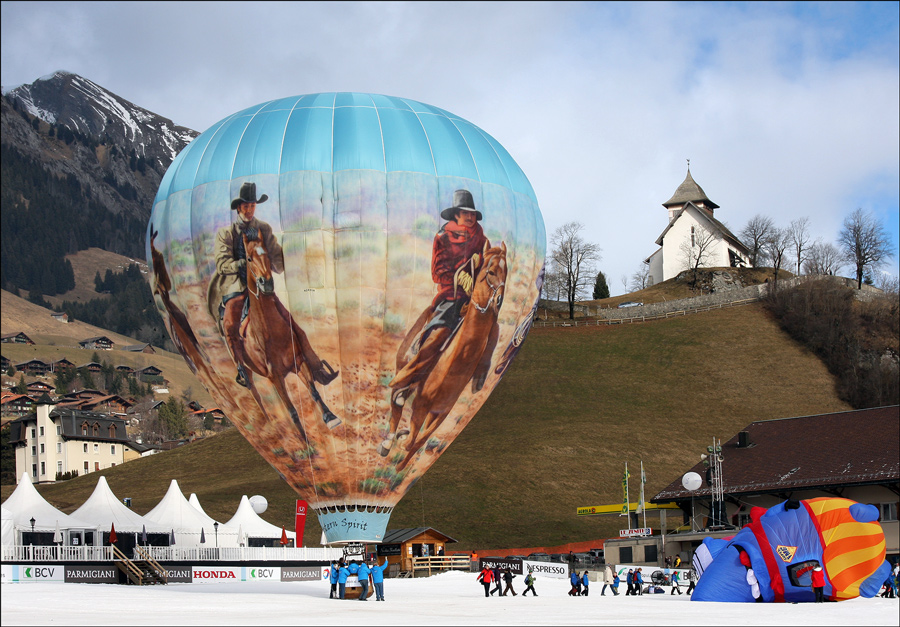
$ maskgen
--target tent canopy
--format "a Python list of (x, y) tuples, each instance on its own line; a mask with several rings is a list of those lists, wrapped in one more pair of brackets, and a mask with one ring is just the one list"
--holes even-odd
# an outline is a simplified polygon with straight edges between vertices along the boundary
[[(215, 531), (215, 520), (200, 511), (185, 498), (178, 485), (176, 480), (172, 480), (166, 494), (157, 506), (143, 517), (146, 521), (164, 529), (174, 530), (177, 545), (186, 546), (199, 546), (203, 544), (208, 546), (212, 544)], [(219, 523), (216, 536), (219, 546), (238, 546), (238, 529)], [(205, 538), (205, 543), (200, 543), (201, 535)]]
[[(253, 509), (247, 496), (243, 495), (235, 515), (228, 521), (227, 525), (236, 528), (240, 526), (245, 536), (257, 538), (273, 538), (280, 539), (282, 535), (282, 528), (269, 523), (260, 517)], [(297, 534), (292, 531), (287, 531), (288, 538), (295, 539)]]
[(101, 475), (91, 496), (85, 503), (71, 514), (75, 517), (95, 523), (103, 530), (108, 530), (113, 523), (117, 533), (142, 532), (145, 526), (148, 533), (169, 533), (170, 530), (145, 520), (145, 519), (123, 504), (110, 489), (106, 477)]
[(34, 518), (34, 532), (55, 532), (57, 525), (62, 529), (97, 529), (98, 525), (64, 513), (54, 507), (41, 496), (32, 483), (29, 474), (24, 472), (16, 489), (2, 505), (11, 512), (15, 528), (25, 531), (30, 531), (32, 527), (30, 520)]

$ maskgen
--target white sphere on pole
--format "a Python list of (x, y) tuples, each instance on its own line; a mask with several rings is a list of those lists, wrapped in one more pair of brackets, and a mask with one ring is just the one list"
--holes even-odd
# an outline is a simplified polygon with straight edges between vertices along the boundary
[(702, 484), (702, 477), (698, 473), (694, 472), (688, 472), (683, 476), (682, 480), (682, 484), (684, 488), (690, 491), (694, 491), (698, 489)]
[(253, 495), (249, 500), (250, 504), (252, 508), (256, 514), (260, 514), (264, 513), (267, 509), (268, 505), (267, 499), (260, 495)]

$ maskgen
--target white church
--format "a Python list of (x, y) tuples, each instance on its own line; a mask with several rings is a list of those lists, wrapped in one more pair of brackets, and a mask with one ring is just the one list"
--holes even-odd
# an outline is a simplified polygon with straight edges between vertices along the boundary
[(670, 279), (699, 262), (699, 267), (707, 268), (720, 267), (751, 267), (749, 250), (727, 227), (714, 217), (714, 211), (720, 207), (710, 200), (704, 191), (692, 178), (689, 166), (686, 177), (670, 199), (662, 204), (668, 211), (668, 223), (655, 242), (660, 248), (643, 262), (649, 265), (649, 286)]

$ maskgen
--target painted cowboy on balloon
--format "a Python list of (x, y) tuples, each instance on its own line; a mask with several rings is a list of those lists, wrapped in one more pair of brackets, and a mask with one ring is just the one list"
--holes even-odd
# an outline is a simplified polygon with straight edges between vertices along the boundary
[[(506, 247), (493, 249), (481, 226), (482, 213), (476, 209), (472, 193), (464, 188), (454, 192), (452, 206), (441, 211), (441, 218), (447, 221), (434, 237), (432, 259), (432, 278), (439, 289), (431, 304), (424, 310), (408, 333), (397, 352), (397, 371), (390, 383), (392, 415), (388, 435), (379, 447), (379, 454), (387, 456), (395, 441), (409, 435), (411, 431), (398, 429), (406, 401), (430, 375), (460, 330), (471, 303), (480, 313), (493, 312), (492, 323), (481, 327), (483, 336), (476, 341), (476, 360), (468, 359), (474, 372), (469, 376), (466, 364), (448, 364), (446, 375), (451, 376), (453, 370), (464, 371), (465, 384), (471, 379), (473, 392), (481, 391), (490, 368), (491, 356), (497, 343), (499, 332), (496, 315), (501, 303), (506, 274)], [(425, 409), (431, 417), (422, 430), (431, 433), (458, 399), (458, 392)], [(471, 302), (480, 274), (489, 298), (482, 304)], [(414, 428), (424, 426), (417, 420), (415, 406), (412, 420)], [(410, 443), (410, 456), (415, 452), (416, 439)]]
[[(246, 368), (242, 323), (247, 316), (248, 308), (247, 272), (248, 254), (245, 243), (259, 242), (266, 253), (272, 272), (284, 273), (284, 257), (282, 248), (273, 233), (271, 226), (255, 217), (256, 206), (269, 200), (267, 194), (257, 197), (256, 183), (244, 182), (237, 197), (231, 201), (231, 210), (237, 213), (232, 224), (217, 231), (215, 243), (215, 258), (216, 272), (208, 288), (208, 302), (210, 313), (217, 319), (237, 369), (236, 383), (250, 388), (250, 376)], [(325, 361), (321, 360), (312, 347), (305, 332), (297, 324), (279, 299), (273, 295), (275, 306), (285, 322), (289, 321), (303, 361), (307, 365), (314, 380), (323, 385), (327, 385), (336, 378), (338, 373)]]

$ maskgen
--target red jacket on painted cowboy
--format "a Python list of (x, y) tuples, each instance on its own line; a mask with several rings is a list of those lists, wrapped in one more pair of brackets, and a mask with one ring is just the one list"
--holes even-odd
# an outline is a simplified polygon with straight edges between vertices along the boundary
[(454, 222), (447, 222), (436, 235), (433, 243), (432, 274), (433, 281), (439, 286), (439, 290), (433, 301), (433, 307), (443, 301), (465, 299), (469, 298), (463, 289), (457, 287), (454, 294), (454, 276), (459, 267), (469, 262), (474, 253), (479, 253), (479, 263), (473, 268), (465, 270), (471, 273), (474, 281), (483, 262), (482, 255), (485, 244), (490, 245), (480, 224), (476, 222), (472, 228), (461, 227)]

